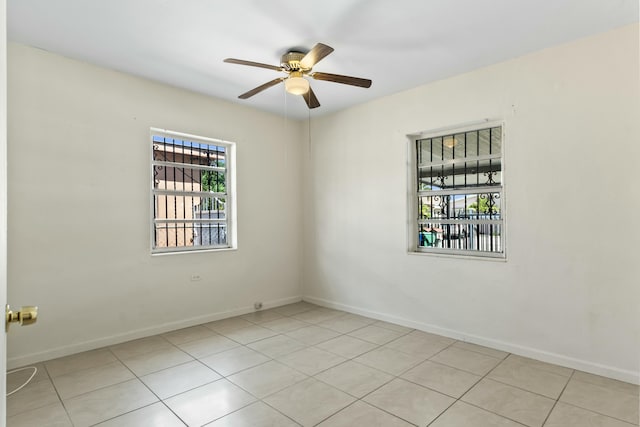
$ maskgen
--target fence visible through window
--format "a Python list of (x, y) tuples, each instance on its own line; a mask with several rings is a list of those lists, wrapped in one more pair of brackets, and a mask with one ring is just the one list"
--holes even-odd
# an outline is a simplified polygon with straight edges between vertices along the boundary
[(157, 252), (176, 250), (185, 250), (229, 247), (228, 234), (228, 147), (223, 144), (214, 144), (198, 141), (193, 141), (162, 135), (152, 135), (153, 151), (152, 167), (153, 171), (153, 249)]
[(502, 127), (498, 126), (432, 137), (415, 139), (415, 145), (417, 220), (415, 224), (417, 250), (421, 252), (437, 252), (479, 255), (500, 256), (504, 253), (504, 234), (502, 200)]

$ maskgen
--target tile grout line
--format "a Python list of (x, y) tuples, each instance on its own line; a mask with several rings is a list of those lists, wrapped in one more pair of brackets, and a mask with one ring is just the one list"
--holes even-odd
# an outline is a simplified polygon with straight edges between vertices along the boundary
[(258, 401), (262, 403), (273, 410), (289, 419), (296, 424), (302, 427), (302, 425), (295, 420), (289, 416), (285, 414), (278, 409), (272, 406), (267, 402), (265, 402), (265, 401), (261, 399)]
[[(334, 319), (328, 319), (324, 321), (316, 323), (312, 323), (299, 319), (294, 318), (296, 317), (283, 315), (282, 318), (290, 318), (307, 323), (308, 325), (288, 331), (284, 331), (282, 332), (270, 329), (277, 334), (274, 336), (285, 336), (296, 341), (296, 339), (285, 334), (290, 332), (310, 326), (315, 326), (320, 327), (331, 330), (339, 334), (338, 336), (316, 343), (309, 345), (308, 343), (299, 341), (307, 347), (300, 349), (288, 354), (291, 354), (313, 347), (315, 348), (318, 345), (333, 339), (344, 336), (348, 336), (354, 338), (362, 339), (363, 338), (353, 337), (349, 334), (360, 329), (362, 329), (368, 326), (375, 325), (375, 322), (370, 324), (365, 325), (359, 328), (354, 329), (348, 332), (337, 331), (321, 324), (321, 323), (330, 320)], [(376, 389), (367, 394), (363, 398), (370, 394), (381, 387), (382, 387), (395, 379), (402, 379), (401, 376), (405, 373), (426, 360), (430, 360), (438, 354), (447, 349), (453, 346), (458, 342), (462, 342), (463, 341), (456, 340), (449, 345), (433, 355), (422, 361), (416, 364), (409, 367), (402, 372), (397, 375), (393, 376), (393, 378)], [(475, 383), (471, 386), (469, 390), (475, 386), (479, 382), (483, 379), (487, 378), (489, 374), (499, 366), (503, 361), (507, 359), (510, 353), (504, 358), (500, 358), (493, 356), (488, 355), (484, 353), (475, 351), (471, 349), (460, 349), (484, 355), (489, 357), (493, 357), (502, 361), (499, 363), (483, 376)], [(308, 378), (313, 378), (317, 380), (322, 382), (323, 381), (314, 377), (324, 372), (349, 361), (353, 361), (357, 356), (350, 358), (345, 358), (345, 361), (331, 367), (325, 369), (312, 375), (309, 375), (294, 368), (290, 366), (285, 364), (287, 366), (303, 374), (308, 376)], [(277, 358), (273, 358), (270, 356), (261, 352), (258, 350), (253, 349), (248, 345), (260, 341), (266, 340), (274, 337), (268, 337), (258, 340), (249, 342), (245, 344), (239, 343), (242, 347), (248, 348), (270, 358), (272, 360), (281, 363)], [(386, 343), (380, 344), (369, 341), (363, 340), (378, 346), (368, 351), (372, 351), (384, 347), (393, 342), (409, 334), (413, 330), (409, 330), (402, 335)], [(261, 327), (269, 329), (268, 327), (263, 326), (259, 323), (254, 322), (248, 319), (244, 319), (254, 324)], [(353, 403), (347, 406), (347, 407), (358, 401), (362, 401), (362, 398), (358, 398), (355, 396), (349, 395), (357, 399)], [(337, 319), (346, 315), (349, 313), (347, 313), (334, 317)], [(524, 391), (532, 393), (531, 391), (519, 388), (520, 387), (514, 387)], [(466, 393), (459, 398), (454, 401), (452, 405), (462, 398)], [(450, 408), (451, 405), (440, 414), (436, 419)], [(389, 328), (385, 328), (381, 326), (377, 326), (379, 327), (393, 331), (393, 329)], [(459, 369), (448, 365), (444, 364), (442, 365), (450, 367), (454, 369)], [(329, 418), (336, 414), (332, 414), (325, 418), (325, 420)], [(547, 416), (547, 420), (548, 418), (553, 409), (553, 407)], [(541, 395), (534, 393), (540, 396), (548, 398), (548, 396)], [(513, 386), (509, 384), (502, 383), (508, 386)], [(414, 383), (414, 384), (425, 387), (419, 384)], [(345, 408), (343, 408), (335, 413), (339, 412)], [(282, 390), (280, 390), (273, 393), (274, 394)], [(201, 361), (197, 357), (196, 360)], [(431, 363), (439, 363), (433, 361)], [(222, 376), (224, 379), (228, 377)], [(467, 371), (461, 370), (465, 373)], [(495, 381), (500, 382), (499, 379)], [(294, 385), (300, 382), (296, 382)], [(259, 401), (263, 401), (261, 398)], [(498, 414), (494, 415), (502, 416)], [(261, 323), (266, 323), (265, 321)], [(224, 336), (224, 334), (219, 334)], [(337, 355), (343, 357), (345, 356)], [(268, 363), (267, 361), (263, 363)], [(556, 403), (558, 401), (556, 398)], [(220, 333), (215, 331), (213, 332)], [(480, 409), (487, 410), (482, 408)], [(402, 352), (406, 354), (408, 353)], [(434, 391), (438, 390), (431, 390)], [(573, 376), (573, 370), (572, 373)], [(566, 383), (565, 386), (566, 389)], [(430, 389), (426, 387), (425, 388)], [(306, 310), (309, 311), (311, 310)], [(246, 368), (249, 369), (251, 368)], [(474, 374), (476, 373), (471, 373)], [(305, 380), (300, 380), (303, 381)], [(329, 385), (331, 384), (326, 384)], [(267, 397), (269, 396), (264, 396)], [(554, 406), (555, 408), (555, 403)], [(382, 408), (377, 408), (380, 409)], [(491, 411), (486, 411), (489, 412)], [(546, 423), (546, 418), (545, 421)]]
[(549, 418), (559, 402), (562, 395), (566, 389), (569, 383), (573, 377), (575, 373), (575, 370), (573, 370), (567, 381), (558, 396), (553, 405), (551, 409), (545, 418), (542, 424), (542, 427), (544, 427), (546, 424)]
[[(487, 409), (466, 401), (462, 399), (483, 380), (486, 379), (491, 379), (487, 377), (504, 362), (512, 353), (508, 353), (499, 363), (482, 376), (458, 398), (454, 404), (460, 402), (474, 407), (486, 412), (494, 415), (511, 421), (526, 427), (526, 425), (508, 417), (497, 413)], [(441, 415), (447, 411), (443, 411)]]
[[(557, 401), (564, 390), (568, 384), (573, 375), (574, 371), (567, 377), (557, 374), (557, 375), (568, 379), (564, 386), (557, 398), (547, 396), (537, 392), (529, 390), (519, 386), (507, 383), (498, 379), (494, 378), (490, 378), (489, 375), (503, 363), (501, 362), (493, 368), (484, 376), (480, 380), (485, 379), (499, 383), (534, 395), (548, 399)], [(542, 369), (540, 369), (548, 373), (554, 373), (549, 371)], [(508, 357), (502, 360), (504, 362)]]
[[(268, 358), (269, 360), (253, 366), (252, 367), (248, 367), (232, 373), (227, 376), (224, 375), (214, 369), (210, 367), (209, 368), (213, 370), (220, 375), (224, 379), (228, 381), (244, 391), (256, 399), (255, 401), (248, 404), (231, 412), (211, 421), (206, 423), (205, 426), (212, 424), (218, 420), (237, 412), (249, 406), (258, 402), (268, 406), (274, 410), (278, 413), (295, 422), (295, 421), (285, 414), (275, 408), (271, 407), (268, 403), (263, 400), (265, 398), (260, 398), (244, 388), (238, 384), (229, 379), (229, 377), (256, 367), (261, 366), (270, 362), (274, 361), (280, 363), (272, 357), (258, 350), (252, 348), (247, 345), (253, 343), (269, 339), (274, 337), (269, 337), (261, 339), (246, 344), (239, 344), (243, 347), (256, 352)], [(282, 332), (274, 331), (278, 334), (274, 336), (286, 336), (287, 338), (294, 339), (289, 337)], [(300, 382), (305, 380), (306, 378), (301, 380), (287, 386), (282, 389), (283, 390), (288, 387), (292, 385), (298, 384)], [(264, 397), (267, 397), (282, 390), (277, 390), (270, 394)], [(283, 314), (282, 318), (293, 318), (290, 316), (284, 316)], [(253, 322), (251, 322), (258, 326), (264, 327)], [(202, 363), (209, 367), (205, 363), (198, 359)], [(303, 326), (297, 329), (303, 328), (308, 326)], [(213, 354), (219, 354), (223, 352), (218, 353)], [(250, 322), (252, 320), (247, 320)], [(218, 333), (217, 331), (214, 332)]]
[[(256, 400), (220, 417), (207, 422), (206, 425), (212, 424), (218, 420), (237, 412), (255, 403), (262, 403), (288, 419), (298, 423), (287, 415), (286, 415), (263, 400), (269, 397), (299, 383), (311, 378), (337, 390), (356, 400), (328, 415), (315, 425), (323, 422), (349, 407), (359, 402), (369, 405), (394, 417), (408, 421), (395, 414), (393, 414), (364, 400), (368, 396), (395, 380), (402, 380), (454, 399), (452, 403), (445, 409), (438, 414), (428, 425), (432, 425), (454, 405), (459, 402), (475, 407), (481, 410), (499, 417), (510, 420), (520, 425), (525, 425), (520, 422), (465, 401), (461, 400), (482, 381), (486, 379), (529, 393), (548, 399), (553, 399), (554, 403), (544, 419), (542, 426), (546, 425), (551, 415), (555, 409), (570, 382), (573, 380), (599, 386), (599, 384), (593, 384), (587, 381), (580, 381), (574, 378), (576, 370), (572, 369), (567, 381), (561, 391), (555, 399), (549, 397), (538, 393), (488, 377), (511, 356), (516, 356), (511, 353), (506, 353), (506, 357), (502, 358), (471, 349), (456, 347), (460, 350), (498, 359), (498, 363), (469, 387), (460, 397), (456, 398), (440, 391), (431, 388), (404, 378), (402, 376), (419, 365), (427, 361), (475, 375), (477, 374), (452, 366), (432, 360), (437, 355), (453, 347), (458, 343), (465, 343), (465, 341), (455, 340), (445, 347), (428, 357), (408, 367), (397, 374), (392, 374), (374, 367), (373, 367), (354, 360), (366, 353), (385, 348), (398, 351), (404, 354), (413, 355), (415, 354), (391, 347), (387, 346), (417, 330), (403, 327), (407, 330), (398, 331), (392, 328), (386, 328), (375, 323), (382, 321), (373, 319), (372, 323), (365, 324), (347, 332), (336, 330), (322, 324), (324, 322), (328, 322), (339, 319), (353, 313), (346, 312), (341, 310), (327, 309), (342, 313), (329, 318), (312, 323), (308, 321), (297, 318), (295, 316), (317, 309), (314, 305), (302, 311), (288, 315), (273, 311), (281, 317), (273, 319), (259, 322), (244, 317), (254, 313), (218, 320), (223, 321), (228, 319), (239, 318), (252, 324), (245, 327), (257, 326), (271, 331), (276, 335), (242, 343), (237, 341), (203, 324), (195, 325), (177, 330), (199, 327), (204, 327), (218, 335), (235, 342), (239, 346), (198, 357), (194, 356), (167, 339), (165, 335), (174, 331), (143, 338), (159, 337), (166, 342), (179, 351), (188, 355), (194, 359), (192, 360), (174, 365), (139, 376), (119, 357), (115, 353), (111, 348), (120, 345), (101, 347), (105, 349), (132, 374), (134, 378), (99, 388), (71, 397), (70, 400), (89, 393), (136, 379), (146, 387), (158, 400), (152, 403), (115, 416), (107, 420), (103, 420), (98, 423), (102, 423), (153, 405), (159, 402), (182, 422), (186, 424), (173, 410), (166, 405), (165, 400), (196, 389), (223, 379), (236, 386), (250, 395)], [(291, 352), (286, 353), (285, 355), (293, 354), (308, 349), (315, 349), (325, 351), (345, 359), (345, 360), (334, 365), (321, 370), (310, 375), (295, 368), (283, 362), (278, 359), (253, 348), (249, 345), (263, 341), (276, 337), (285, 337), (304, 345), (304, 347)], [(220, 376), (220, 378), (178, 393), (165, 399), (161, 399), (142, 379), (142, 377), (167, 370), (192, 362), (197, 361), (201, 365), (205, 367)], [(229, 379), (229, 377), (272, 361), (282, 364), (288, 368), (303, 374), (305, 378), (288, 385), (261, 398), (254, 395)], [(316, 377), (321, 374), (348, 362), (352, 362), (361, 364), (371, 369), (390, 375), (390, 379), (361, 397), (358, 397), (344, 391)], [(217, 371), (213, 368), (202, 361), (202, 359), (234, 349), (235, 348), (242, 348), (253, 351), (269, 359), (251, 367), (241, 369), (226, 376)], [(323, 349), (317, 346), (336, 338), (347, 337), (360, 340), (375, 345), (375, 347), (351, 357), (346, 357), (328, 350)], [(287, 334), (310, 326), (314, 326), (326, 329), (337, 334), (336, 336), (311, 344), (289, 336)], [(349, 334), (368, 327), (373, 326), (393, 332), (401, 333), (401, 335), (381, 344), (373, 342)], [(304, 323), (304, 325), (294, 329), (285, 331), (277, 331), (262, 324), (281, 319), (289, 319), (298, 321)], [(59, 402), (63, 407), (70, 422), (73, 422), (65, 404), (59, 393), (57, 388), (45, 364), (46, 362), (41, 362), (50, 382), (53, 387)], [(616, 420), (627, 422), (611, 416), (597, 412), (591, 409), (568, 403), (562, 402), (568, 405), (578, 408)], [(182, 345), (200, 340), (203, 340), (209, 337), (198, 337), (179, 344)], [(149, 350), (139, 354), (146, 354), (154, 352), (156, 350)], [(546, 372), (555, 373), (555, 372), (539, 368)], [(274, 310), (279, 307), (275, 307), (267, 310)], [(236, 330), (245, 329), (242, 326)], [(229, 333), (234, 332), (236, 329), (227, 332)], [(92, 369), (92, 367), (79, 370)], [(131, 340), (134, 342), (139, 340)]]
[[(167, 339), (164, 334), (160, 334), (161, 338), (162, 338), (178, 350), (190, 355), (190, 356), (194, 358), (192, 361), (184, 362), (184, 363), (168, 367), (157, 371), (151, 372), (144, 375), (149, 375), (178, 366), (196, 361), (207, 368), (211, 370), (221, 376), (218, 379), (205, 384), (200, 385), (191, 389), (182, 391), (182, 392), (168, 398), (174, 397), (178, 395), (198, 388), (212, 383), (217, 381), (221, 379), (225, 379), (236, 386), (242, 389), (242, 387), (230, 381), (227, 377), (216, 371), (207, 365), (198, 358), (191, 354), (183, 350), (175, 344)], [(137, 408), (122, 414), (120, 414), (109, 419), (100, 421), (98, 424), (109, 420), (114, 419), (127, 414), (152, 405), (156, 403), (161, 403), (165, 407), (180, 420), (183, 424), (187, 425), (187, 423), (166, 404), (165, 399), (160, 398), (154, 391), (150, 389), (148, 385), (135, 373), (127, 366), (125, 362), (121, 360), (118, 356), (114, 354), (117, 360), (121, 362), (135, 377), (137, 379), (158, 399), (158, 401), (140, 408)], [(262, 402), (262, 400), (247, 391), (243, 389), (246, 392), (252, 396), (257, 400), (237, 409), (234, 413), (256, 402)], [(244, 344), (240, 343), (230, 338), (225, 335), (221, 334), (216, 331), (212, 330), (212, 332), (229, 339), (235, 342), (241, 346), (247, 348), (251, 348)], [(187, 341), (180, 344), (185, 344), (189, 342), (197, 341), (201, 339), (207, 339), (205, 338), (196, 339)], [(218, 419), (214, 419), (206, 423), (207, 425), (216, 421)], [(202, 357), (206, 357), (226, 351), (227, 350), (223, 350), (223, 351)], [(226, 414), (218, 418), (219, 419), (230, 414)], [(146, 354), (151, 352), (150, 350), (149, 352), (139, 353), (142, 354)], [(202, 326), (200, 325), (193, 325), (196, 326)], [(256, 342), (260, 340), (256, 340)]]
[[(428, 424), (431, 425), (439, 418), (444, 414), (454, 405), (459, 402), (469, 404), (461, 399), (495, 369), (507, 358), (509, 354), (506, 355), (496, 366), (487, 372), (484, 376), (480, 375), (477, 381), (472, 384), (467, 390), (454, 400), (454, 402), (437, 416), (433, 421)], [(455, 342), (449, 346), (427, 359), (433, 363), (438, 363), (438, 362), (430, 360), (434, 357), (439, 354), (443, 351), (455, 345)], [(487, 412), (503, 418), (510, 419), (496, 413), (494, 413), (483, 408), (477, 408)], [(443, 364), (441, 365), (447, 366), (454, 369), (459, 369), (448, 365)], [(472, 373), (470, 373), (476, 375), (478, 374)], [(461, 370), (463, 372), (467, 371)]]
[[(93, 426), (98, 425), (101, 423), (108, 421), (127, 414), (147, 407), (153, 405), (162, 401), (156, 393), (147, 386), (136, 373), (131, 370), (128, 365), (124, 362), (109, 348), (108, 350), (112, 353), (121, 364), (134, 375), (135, 379), (139, 381), (144, 387), (158, 399), (157, 401), (141, 407), (133, 409), (122, 414), (119, 414), (105, 420), (102, 420), (97, 423), (93, 424)], [(106, 388), (111, 386), (107, 386), (102, 388), (94, 390), (95, 391)], [(117, 384), (121, 384), (131, 380), (126, 380)], [(181, 422), (183, 420), (178, 417)], [(166, 340), (166, 338), (162, 337), (163, 338)]]
[[(314, 347), (325, 342), (342, 336), (346, 336), (362, 340), (362, 338), (354, 337), (350, 335), (349, 334), (353, 332), (375, 324), (375, 322), (373, 322), (373, 323), (365, 325), (359, 328), (357, 328), (345, 333), (343, 333), (339, 331), (331, 330), (339, 334), (335, 337), (310, 345), (307, 343), (299, 341), (300, 342), (306, 346), (305, 348), (309, 348)], [(365, 340), (362, 341), (364, 341), (377, 346), (373, 348), (363, 353), (363, 354), (368, 352), (371, 351), (382, 348), (391, 348), (389, 347), (384, 347), (387, 345), (407, 335), (416, 329), (410, 329), (407, 331), (403, 331), (405, 332), (401, 335), (385, 343), (380, 344), (373, 342)], [(379, 387), (374, 390), (374, 391), (378, 389), (387, 384), (395, 379), (403, 379), (399, 377), (401, 375), (411, 369), (412, 369), (419, 364), (424, 362), (425, 360), (429, 360), (429, 358), (426, 359), (421, 361), (416, 363), (416, 364), (410, 366), (403, 371), (401, 372), (397, 375), (391, 374), (392, 378), (388, 381)], [(252, 343), (257, 342), (268, 339), (273, 337), (269, 337), (265, 338), (243, 344), (236, 341), (239, 345), (239, 346), (243, 347), (248, 348), (259, 353), (269, 358), (273, 361), (275, 361), (279, 363), (283, 363), (278, 360), (257, 350), (251, 349), (251, 347), (247, 346)], [(148, 390), (148, 386), (142, 381), (141, 376), (139, 376), (130, 369), (122, 359), (112, 352), (110, 348), (107, 348), (112, 354), (116, 359), (118, 361), (122, 363), (132, 374), (137, 379), (144, 384)], [(315, 375), (309, 375), (294, 368), (285, 364), (283, 365), (287, 366), (292, 369), (303, 374), (309, 378), (313, 378), (318, 381), (322, 381), (316, 378), (315, 377), (315, 376), (332, 368), (341, 364), (336, 365), (333, 366), (314, 374)], [(165, 341), (172, 346), (180, 351), (185, 352), (180, 348), (179, 348), (177, 344), (175, 344), (167, 339), (164, 335), (166, 334), (160, 334), (159, 336)], [(173, 366), (162, 369), (157, 371), (151, 372), (144, 375), (149, 375), (164, 370), (169, 369), (173, 367), (182, 365), (183, 364), (179, 364), (174, 366)], [(302, 321), (308, 324), (308, 326), (304, 326), (297, 329), (300, 329), (304, 327), (313, 326), (322, 327), (324, 326), (319, 326), (318, 324), (308, 323), (310, 322)], [(295, 338), (290, 337), (283, 333), (278, 333), (275, 330), (276, 334), (275, 336), (282, 335), (295, 340)], [(207, 368), (211, 369), (218, 374), (221, 375), (221, 378), (225, 378), (229, 381), (227, 377), (207, 366)], [(348, 361), (354, 361), (352, 360), (360, 356), (354, 356), (356, 357), (349, 358), (344, 358), (346, 359), (343, 363), (347, 362)], [(401, 332), (390, 328), (385, 328), (382, 326), (377, 326), (383, 329), (386, 329), (395, 332)], [(192, 355), (189, 355), (193, 357), (194, 357), (194, 361), (198, 361), (198, 362), (203, 364), (203, 362), (198, 358)], [(228, 337), (225, 335), (213, 330), (213, 332), (230, 339), (233, 340), (233, 339)], [(160, 401), (164, 403), (164, 400), (160, 399), (152, 390), (150, 390), (159, 400)], [(457, 342), (458, 341), (454, 341), (448, 346), (444, 349), (451, 347), (451, 346)], [(146, 354), (151, 352), (154, 350), (149, 350), (151, 351), (146, 351), (138, 354)], [(353, 397), (358, 401), (362, 401), (362, 399), (355, 396), (351, 396)], [(337, 316), (335, 317), (338, 318), (342, 317), (348, 314), (346, 312), (345, 314)], [(196, 339), (181, 343), (184, 344), (188, 342), (196, 341), (199, 339)], [(371, 367), (367, 365), (363, 365), (373, 369), (379, 370), (379, 369)], [(256, 396), (254, 396), (254, 397), (260, 401), (264, 401)], [(305, 380), (301, 380), (291, 385), (294, 385)], [(278, 390), (270, 394), (274, 394), (282, 390)], [(96, 389), (97, 390), (108, 387), (110, 386), (107, 386)], [(400, 350), (396, 350), (401, 352), (407, 354), (409, 354), (410, 353), (403, 352)], [(253, 325), (261, 326), (251, 321), (250, 322), (255, 324)], [(212, 354), (218, 354), (224, 352), (223, 350), (222, 352), (214, 353)], [(184, 364), (192, 362), (190, 360), (189, 362), (182, 363)], [(289, 386), (282, 388), (284, 389), (291, 386), (290, 384)], [(237, 386), (237, 384), (233, 383), (233, 381), (230, 382), (234, 384)], [(293, 318), (293, 316), (289, 316), (287, 317)], [(208, 356), (204, 356), (202, 357), (207, 357), (211, 355), (206, 355)], [(326, 328), (324, 329), (328, 329), (332, 330), (330, 328)], [(367, 395), (372, 393), (373, 391), (367, 394)], [(381, 408), (377, 408), (379, 409), (385, 411)], [(195, 325), (194, 327), (197, 326), (201, 326), (199, 325)], [(293, 352), (289, 354), (292, 354), (296, 352)], [(435, 356), (435, 354), (431, 356), (431, 357)], [(100, 422), (103, 422), (107, 420), (104, 420)], [(197, 386), (193, 389), (198, 388)], [(148, 404), (144, 407), (149, 406)], [(131, 411), (130, 411), (126, 413), (133, 412)], [(335, 415), (336, 414), (332, 414), (331, 416)], [(297, 350), (299, 351), (303, 350), (302, 348), (301, 350)], [(190, 353), (186, 352), (185, 353), (189, 354)], [(121, 414), (119, 416), (123, 415), (125, 414)], [(200, 338), (203, 339), (207, 339), (205, 338)], [(239, 372), (232, 374), (233, 375), (237, 373)], [(249, 392), (252, 396), (254, 395), (250, 393)], [(238, 329), (242, 329), (244, 328), (240, 328)], [(265, 362), (263, 363), (267, 363), (269, 362)], [(246, 369), (250, 369), (252, 368), (248, 368)], [(366, 394), (365, 396), (362, 397), (366, 397)], [(267, 329), (269, 329), (268, 326)], [(282, 316), (285, 317), (287, 316)], [(298, 320), (300, 319), (295, 319)], [(332, 319), (327, 319), (330, 320)], [(440, 352), (436, 353), (437, 354)], [(359, 362), (354, 362), (357, 363)], [(260, 365), (255, 365), (258, 366)], [(383, 372), (385, 371), (380, 371)], [(388, 374), (390, 373), (385, 373)], [(94, 391), (96, 390), (91, 390)], [(189, 391), (191, 390), (186, 390)], [(87, 393), (82, 393), (85, 394)], [(267, 397), (269, 396), (264, 396)], [(142, 408), (137, 408), (140, 409)]]
[(575, 404), (562, 401), (562, 402), (558, 401), (558, 403), (562, 403), (562, 404), (576, 408), (607, 418), (629, 424), (633, 426), (637, 426), (640, 425), (640, 424), (633, 423), (616, 417), (598, 412), (590, 408), (586, 408), (579, 406)]
[[(378, 406), (363, 399), (395, 380), (403, 380), (429, 390), (449, 397), (455, 399), (455, 398), (439, 391), (430, 388), (423, 385), (412, 382), (401, 377), (405, 373), (428, 360), (448, 348), (454, 345), (458, 341), (454, 341), (441, 350), (430, 356), (410, 366), (396, 375), (362, 363), (358, 362), (354, 360), (357, 356), (344, 362), (351, 361), (355, 363), (359, 363), (367, 367), (385, 373), (392, 378), (360, 397), (354, 396), (343, 391), (345, 393), (357, 399), (348, 406), (348, 407), (358, 402), (364, 403), (415, 426), (413, 423), (403, 418), (396, 414), (392, 414), (385, 409)], [(381, 348), (385, 348), (398, 351), (404, 354), (414, 355), (414, 354), (386, 346), (389, 344), (406, 336), (416, 329), (411, 329), (404, 334), (386, 343), (382, 344), (371, 343), (378, 346), (362, 354), (364, 354)], [(450, 408), (458, 400), (454, 400), (451, 404), (434, 419), (431, 423)], [(321, 421), (322, 422), (333, 416), (346, 408), (345, 407), (330, 415)], [(319, 374), (333, 368), (333, 367), (317, 373)], [(324, 383), (332, 387), (333, 385)], [(320, 378), (319, 381), (324, 382)]]
[(45, 370), (46, 374), (54, 389), (59, 402), (63, 408), (68, 419), (71, 424), (74, 425), (73, 419), (72, 418), (67, 408), (67, 406), (61, 397), (50, 373), (47, 367), (45, 362), (42, 362), (42, 365)]
[[(267, 403), (264, 399), (281, 391), (289, 387), (293, 386), (311, 378), (315, 379), (314, 377), (298, 370), (259, 350), (254, 349), (248, 346), (251, 344), (279, 336), (283, 336), (305, 345), (302, 349), (287, 354), (292, 354), (315, 346), (317, 344), (311, 345), (307, 343), (286, 335), (286, 332), (280, 332), (270, 329), (276, 333), (276, 335), (243, 344), (241, 346), (256, 352), (270, 359), (270, 360), (254, 366), (233, 373), (228, 376), (224, 376), (218, 372), (225, 379), (241, 389), (256, 399), (255, 401), (219, 418), (218, 418), (204, 425), (208, 425), (233, 413), (237, 412), (255, 403), (259, 402), (271, 408), (288, 419), (290, 419), (297, 424), (297, 422), (276, 408), (273, 407)], [(281, 364), (286, 367), (304, 375), (306, 377), (302, 379), (286, 386), (281, 389), (276, 390), (261, 398), (253, 394), (253, 393), (232, 381), (229, 377), (250, 369), (263, 365), (272, 361)], [(287, 332), (291, 332), (300, 329), (311, 326), (318, 326), (317, 324), (313, 324), (299, 319), (296, 319), (292, 316), (283, 316), (284, 317), (288, 317), (308, 324)], [(327, 340), (318, 343), (319, 344), (338, 337), (334, 337)], [(265, 328), (262, 325), (252, 322), (256, 325)]]
[[(339, 334), (332, 338), (310, 345), (304, 342), (301, 342), (307, 346), (302, 349), (287, 354), (292, 354), (305, 349), (312, 348), (316, 348), (317, 345), (340, 337), (347, 336), (367, 342), (377, 346), (363, 353), (363, 354), (373, 350), (381, 348), (386, 344), (402, 337), (406, 335), (412, 331), (411, 329), (404, 334), (395, 338), (387, 343), (383, 344), (374, 343), (369, 341), (364, 340), (360, 338), (350, 336), (349, 334), (353, 332), (364, 328), (373, 324), (368, 324), (363, 326), (359, 328), (354, 329), (346, 333), (322, 326), (321, 327), (318, 323), (314, 324), (309, 325), (325, 328), (337, 333)], [(313, 379), (333, 388), (335, 388), (320, 379), (316, 378), (316, 376), (333, 368), (347, 362), (352, 361), (356, 357), (360, 355), (350, 358), (345, 358), (346, 360), (336, 365), (327, 368), (316, 373), (312, 375), (309, 375), (296, 369), (295, 368), (285, 364), (284, 365), (292, 369), (305, 375), (306, 378), (272, 393), (259, 400), (270, 407), (272, 406), (263, 400), (272, 395), (280, 392), (285, 389), (297, 384), (308, 379)], [(348, 405), (339, 409), (335, 412), (330, 414), (326, 417), (321, 420), (314, 425), (317, 425), (321, 423), (335, 415), (350, 406), (359, 401), (366, 403), (362, 399), (345, 392), (336, 388), (336, 390), (337, 390), (355, 399), (355, 400)], [(390, 375), (392, 378), (377, 388), (376, 390), (394, 380), (397, 376)], [(295, 338), (289, 336), (283, 333), (282, 335), (295, 340)], [(403, 419), (395, 415), (389, 413), (390, 415), (400, 419)], [(336, 317), (339, 318), (345, 316), (347, 313)], [(281, 413), (277, 408), (273, 408), (279, 413)], [(271, 359), (281, 363), (283, 363), (276, 359)], [(336, 356), (345, 357), (338, 354)], [(383, 410), (373, 405), (372, 405), (378, 409)], [(385, 328), (384, 329), (390, 330), (392, 329)], [(269, 339), (268, 337), (264, 340)], [(254, 341), (259, 342), (260, 340)], [(389, 412), (382, 410), (387, 413)], [(295, 320), (300, 320), (299, 318)], [(301, 327), (297, 329), (302, 329)], [(253, 351), (258, 351), (257, 349)], [(265, 354), (265, 356), (269, 356)]]
[[(110, 347), (106, 348), (126, 369), (130, 371), (133, 376), (151, 393), (158, 399), (157, 401), (141, 407), (133, 409), (124, 413), (116, 415), (113, 417), (100, 421), (92, 426), (98, 425), (105, 422), (122, 416), (153, 405), (157, 403), (161, 403), (182, 422), (187, 427), (187, 423), (165, 404), (164, 400), (159, 397), (136, 373), (132, 371), (126, 363), (116, 354), (112, 351)], [(125, 381), (96, 389), (79, 395), (79, 396), (120, 384), (132, 380), (130, 379)], [(161, 334), (153, 336), (159, 336), (173, 346), (178, 348)], [(172, 368), (170, 367), (164, 369), (152, 372), (146, 375)], [(150, 353), (154, 350), (150, 351), (141, 353), (139, 354), (144, 354)], [(183, 365), (182, 364), (181, 363), (172, 367)], [(191, 361), (185, 362), (183, 364), (190, 363)], [(69, 417), (71, 419), (70, 414)]]

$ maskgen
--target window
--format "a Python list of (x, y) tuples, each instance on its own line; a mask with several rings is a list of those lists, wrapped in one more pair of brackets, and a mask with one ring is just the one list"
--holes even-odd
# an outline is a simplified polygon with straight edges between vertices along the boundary
[(234, 176), (233, 172), (235, 148), (234, 143), (151, 128), (152, 156), (152, 252), (177, 252), (210, 249), (235, 248), (235, 201), (233, 197)]
[(504, 257), (504, 215), (502, 151), (503, 135), (503, 125), (486, 125), (452, 131), (427, 133), (411, 137), (413, 165), (413, 191), (411, 196), (412, 228), (410, 247), (413, 252), (440, 253), (495, 257)]

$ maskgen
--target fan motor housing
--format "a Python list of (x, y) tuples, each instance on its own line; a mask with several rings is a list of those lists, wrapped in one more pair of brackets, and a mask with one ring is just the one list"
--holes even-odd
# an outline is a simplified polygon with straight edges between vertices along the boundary
[(289, 52), (281, 56), (281, 66), (289, 71), (294, 71), (305, 70), (301, 66), (300, 62), (306, 54), (299, 52)]

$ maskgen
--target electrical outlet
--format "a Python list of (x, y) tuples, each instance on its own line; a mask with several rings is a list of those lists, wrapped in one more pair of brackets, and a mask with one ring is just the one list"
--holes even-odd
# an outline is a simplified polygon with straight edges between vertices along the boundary
[(201, 276), (198, 274), (192, 274), (190, 280), (193, 281), (199, 281), (201, 280)]
[(262, 309), (263, 305), (263, 303), (261, 302), (255, 302), (254, 305), (255, 310), (259, 310)]

